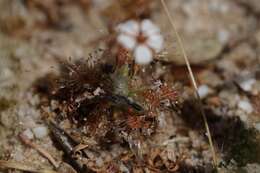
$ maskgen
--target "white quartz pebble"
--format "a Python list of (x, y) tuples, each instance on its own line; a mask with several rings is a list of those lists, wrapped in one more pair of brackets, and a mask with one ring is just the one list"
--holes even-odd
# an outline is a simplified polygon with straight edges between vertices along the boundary
[(207, 97), (211, 92), (212, 94), (212, 90), (206, 85), (201, 85), (200, 87), (199, 85), (198, 92), (200, 97), (203, 98)]
[(36, 138), (40, 139), (46, 137), (48, 135), (48, 131), (47, 127), (43, 126), (39, 126), (37, 127), (36, 127), (32, 129), (34, 134)]
[(246, 100), (242, 100), (238, 102), (238, 107), (247, 113), (252, 113), (253, 112), (253, 108), (250, 102)]

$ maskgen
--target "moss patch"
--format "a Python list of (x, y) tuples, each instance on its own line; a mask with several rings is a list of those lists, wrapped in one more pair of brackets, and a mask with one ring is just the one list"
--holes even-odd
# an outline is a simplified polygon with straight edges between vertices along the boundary
[(242, 129), (237, 129), (238, 131), (238, 140), (235, 141), (231, 147), (230, 153), (228, 157), (232, 158), (237, 162), (238, 166), (244, 166), (248, 163), (253, 163), (257, 162), (260, 163), (260, 145), (258, 140), (257, 142), (257, 134), (255, 130), (253, 129), (246, 129), (240, 128)]

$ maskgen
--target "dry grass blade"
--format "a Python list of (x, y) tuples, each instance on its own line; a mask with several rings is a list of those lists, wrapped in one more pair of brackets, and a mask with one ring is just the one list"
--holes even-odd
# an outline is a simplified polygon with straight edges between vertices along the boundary
[(207, 120), (204, 109), (203, 108), (201, 99), (198, 93), (198, 89), (196, 81), (190, 65), (186, 52), (184, 47), (183, 42), (180, 36), (177, 31), (177, 30), (173, 21), (173, 17), (171, 16), (169, 11), (164, 0), (161, 0), (161, 3), (166, 14), (169, 20), (177, 39), (178, 43), (179, 44), (187, 67), (192, 84), (195, 90), (195, 95), (199, 102), (199, 108), (202, 115), (206, 130), (208, 139), (211, 149), (213, 159), (213, 163), (216, 168), (217, 164), (217, 159), (215, 150), (212, 139)]
[(38, 169), (31, 166), (27, 165), (26, 164), (14, 161), (10, 161), (0, 160), (0, 168), (3, 169), (15, 169), (28, 172), (37, 173), (57, 173), (56, 171), (43, 169)]
[(19, 136), (23, 143), (33, 148), (38, 151), (41, 155), (48, 159), (53, 166), (57, 169), (58, 168), (60, 164), (57, 162), (55, 160), (46, 150), (39, 146), (34, 143), (28, 139), (25, 135), (21, 134)]

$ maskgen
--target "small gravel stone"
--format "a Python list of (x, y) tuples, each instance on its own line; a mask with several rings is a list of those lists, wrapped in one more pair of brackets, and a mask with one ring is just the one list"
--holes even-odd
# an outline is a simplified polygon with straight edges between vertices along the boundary
[(239, 115), (241, 121), (245, 123), (249, 122), (248, 121), (248, 117), (249, 116), (245, 115), (245, 112), (244, 114), (241, 110), (241, 112), (237, 111), (237, 115)]
[(31, 128), (36, 127), (36, 124), (34, 119), (30, 116), (22, 116), (24, 117), (19, 117), (20, 123), (23, 124), (24, 127), (27, 128)]
[(17, 147), (14, 153), (13, 154), (13, 159), (16, 161), (23, 161), (25, 158), (23, 151), (21, 147)]
[(253, 112), (253, 108), (250, 102), (246, 100), (242, 100), (238, 102), (238, 107), (247, 113), (252, 113)]
[(223, 44), (227, 43), (230, 37), (230, 35), (226, 30), (222, 30), (218, 32), (218, 40)]
[(119, 167), (120, 171), (127, 173), (129, 173), (130, 172), (128, 168), (122, 163), (121, 163)]
[(32, 129), (34, 134), (36, 138), (40, 139), (46, 137), (48, 135), (48, 131), (47, 127), (43, 126), (39, 126), (37, 127), (36, 127)]
[(256, 82), (256, 79), (252, 78), (244, 81), (243, 81), (239, 84), (241, 88), (245, 91), (251, 91), (253, 86)]
[(85, 150), (87, 156), (88, 156), (92, 161), (95, 157), (94, 153), (88, 150)]
[(34, 138), (34, 134), (33, 133), (30, 129), (27, 129), (21, 133), (24, 135), (29, 139), (33, 139)]
[(255, 124), (255, 129), (257, 129), (260, 133), (260, 122)]
[(201, 85), (198, 89), (199, 96), (202, 98), (203, 98), (207, 97), (211, 92), (212, 94), (212, 90), (206, 85)]
[(93, 93), (96, 97), (97, 96), (105, 92), (99, 87), (97, 88), (96, 89)]
[(99, 157), (99, 158), (96, 159), (96, 164), (98, 167), (102, 167), (104, 164), (104, 163), (103, 159)]

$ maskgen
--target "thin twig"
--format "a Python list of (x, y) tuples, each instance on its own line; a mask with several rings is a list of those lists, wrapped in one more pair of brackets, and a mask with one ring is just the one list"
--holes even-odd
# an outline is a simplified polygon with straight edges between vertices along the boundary
[(4, 160), (0, 160), (0, 168), (3, 169), (15, 169), (24, 171), (28, 172), (37, 173), (58, 173), (55, 171), (51, 170), (41, 169), (35, 168), (24, 163), (16, 162), (17, 161), (13, 161), (7, 160), (9, 161)]
[(191, 81), (195, 91), (195, 94), (199, 102), (199, 108), (202, 115), (205, 127), (207, 134), (208, 139), (210, 146), (213, 158), (213, 163), (216, 168), (217, 165), (217, 159), (215, 150), (212, 139), (208, 123), (207, 124), (207, 120), (204, 109), (203, 108), (202, 102), (198, 92), (198, 87), (192, 70), (190, 64), (184, 47), (183, 42), (180, 36), (177, 31), (177, 30), (173, 21), (173, 17), (171, 16), (169, 11), (164, 0), (161, 0), (161, 3), (166, 14), (168, 18), (173, 29), (175, 35), (176, 35), (178, 43), (180, 46), (183, 56), (184, 59), (188, 70)]
[(58, 166), (61, 165), (57, 162), (55, 160), (45, 149), (40, 146), (39, 146), (26, 137), (25, 135), (21, 134), (19, 136), (22, 142), (27, 145), (33, 148), (38, 151), (41, 155), (49, 160), (49, 161), (56, 169), (60, 167)]

